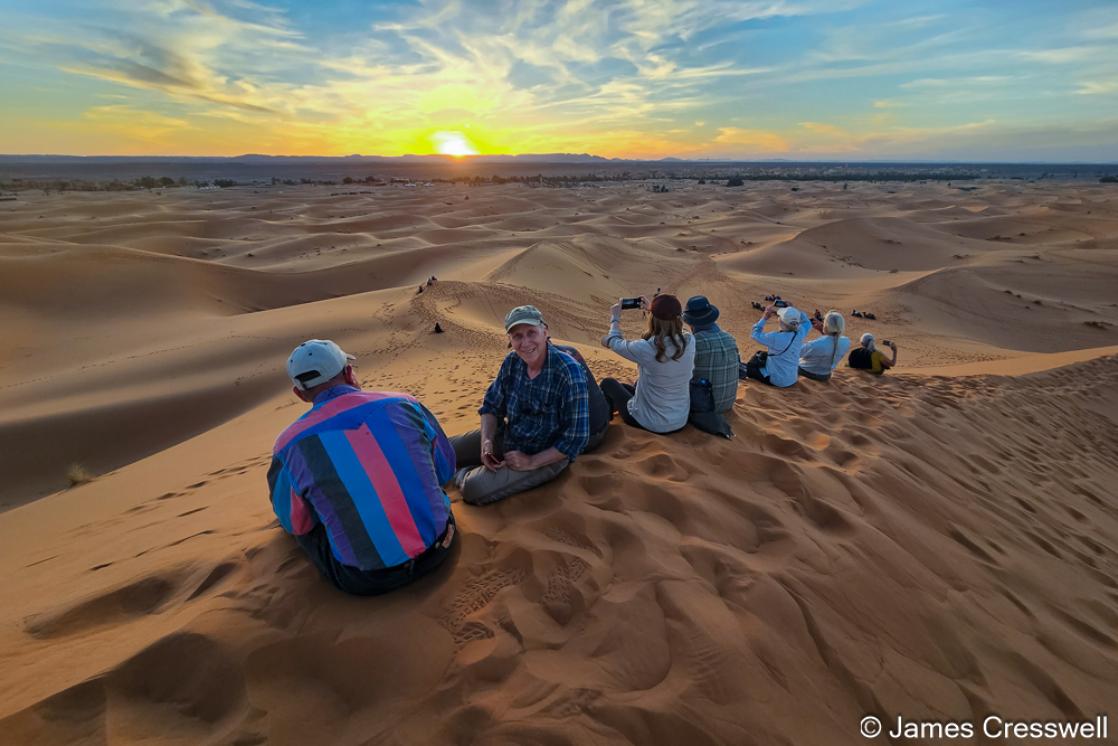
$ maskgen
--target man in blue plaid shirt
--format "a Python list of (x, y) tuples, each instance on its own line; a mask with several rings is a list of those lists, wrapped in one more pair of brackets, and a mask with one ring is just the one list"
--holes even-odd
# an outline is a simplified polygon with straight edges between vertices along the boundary
[(724, 413), (732, 409), (738, 389), (739, 351), (734, 337), (720, 328), (716, 323), (720, 311), (704, 296), (692, 296), (687, 302), (683, 317), (692, 330), (696, 346), (696, 350), (692, 381), (705, 380), (709, 382), (713, 397), (713, 412)]
[(542, 313), (533, 306), (520, 306), (508, 312), (504, 324), (512, 348), (486, 393), (480, 410), (482, 428), (451, 438), (459, 468), (455, 478), (465, 501), (472, 504), (491, 503), (554, 479), (584, 450), (590, 437), (589, 410), (586, 376), (579, 362), (550, 343)]

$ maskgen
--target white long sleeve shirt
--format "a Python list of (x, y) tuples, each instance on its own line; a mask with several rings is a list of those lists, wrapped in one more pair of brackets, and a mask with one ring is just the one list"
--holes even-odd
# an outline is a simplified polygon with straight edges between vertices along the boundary
[(690, 411), (690, 382), (692, 375), (696, 346), (691, 335), (684, 332), (684, 351), (678, 360), (672, 360), (677, 348), (669, 339), (665, 343), (665, 362), (656, 361), (656, 345), (648, 339), (625, 340), (620, 327), (620, 317), (613, 315), (606, 345), (620, 356), (637, 363), (639, 372), (635, 395), (628, 403), (629, 412), (644, 428), (652, 432), (665, 433), (680, 429), (687, 423)]
[(768, 377), (773, 386), (786, 387), (794, 385), (797, 380), (800, 354), (804, 339), (811, 328), (809, 316), (801, 310), (801, 322), (797, 331), (784, 331), (764, 332), (766, 320), (764, 316), (753, 326), (751, 338), (768, 348), (767, 362), (760, 372)]
[(838, 364), (845, 360), (851, 346), (851, 340), (846, 336), (839, 336), (837, 339), (829, 335), (825, 335), (805, 343), (801, 349), (799, 367), (804, 370), (817, 375), (830, 375)]

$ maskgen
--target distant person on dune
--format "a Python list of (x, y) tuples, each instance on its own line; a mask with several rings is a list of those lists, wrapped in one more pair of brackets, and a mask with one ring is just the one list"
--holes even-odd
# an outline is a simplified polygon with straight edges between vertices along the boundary
[[(739, 370), (739, 378), (751, 378), (778, 387), (788, 387), (794, 385), (798, 379), (799, 359), (804, 340), (811, 327), (807, 314), (791, 306), (779, 307), (774, 304), (766, 308), (762, 317), (752, 328), (751, 338), (767, 348), (759, 351), (746, 363), (742, 364)], [(764, 332), (765, 323), (774, 316), (779, 317), (780, 329), (773, 332)]]
[(882, 344), (891, 349), (891, 359), (886, 359), (883, 353), (877, 350), (874, 335), (866, 332), (860, 339), (860, 346), (850, 352), (848, 359), (848, 367), (856, 369), (865, 370), (876, 375), (882, 375), (884, 371), (895, 366), (897, 361), (897, 346), (893, 341), (883, 340)]
[(456, 529), (448, 497), (441, 485), (450, 480), (455, 468), (454, 451), (436, 419), (417, 399), (402, 393), (361, 391), (350, 361), (355, 360), (332, 341), (311, 339), (298, 346), (286, 362), (296, 397), (312, 406), (276, 439), (268, 480), (273, 508), (282, 528), (293, 536), (319, 571), (340, 590), (357, 595), (376, 595), (403, 586), (437, 568), (448, 556)]
[(605, 378), (601, 383), (602, 390), (610, 404), (610, 411), (619, 413), (626, 424), (660, 434), (675, 432), (687, 424), (690, 411), (690, 383), (694, 367), (696, 348), (692, 335), (683, 333), (682, 305), (673, 294), (657, 294), (650, 303), (646, 298), (640, 297), (640, 307), (648, 311), (646, 332), (638, 340), (625, 340), (620, 327), (620, 317), (624, 298), (611, 307), (611, 322), (609, 331), (602, 341), (604, 345), (622, 357), (637, 363), (639, 373), (636, 385), (624, 384), (613, 378)]
[[(512, 351), (506, 356), (496, 377), (487, 390), (480, 410), (481, 428), (450, 439), (460, 467), (454, 478), (467, 503), (478, 505), (491, 503), (550, 481), (559, 475), (590, 444), (592, 429), (586, 365), (549, 341), (548, 329), (541, 312), (534, 306), (526, 305), (512, 309), (505, 317), (505, 328)], [(595, 434), (600, 441), (605, 429), (601, 424)]]
[(682, 315), (685, 322), (690, 326), (695, 345), (695, 360), (690, 386), (690, 421), (692, 425), (706, 432), (732, 438), (732, 431), (724, 416), (732, 409), (737, 394), (740, 357), (735, 337), (718, 327), (719, 309), (704, 296), (699, 295), (689, 298)]
[(845, 327), (844, 317), (838, 311), (830, 310), (821, 320), (812, 317), (811, 326), (822, 335), (804, 344), (800, 353), (799, 374), (813, 380), (828, 381), (837, 365), (845, 358), (851, 346), (851, 340), (843, 334)]

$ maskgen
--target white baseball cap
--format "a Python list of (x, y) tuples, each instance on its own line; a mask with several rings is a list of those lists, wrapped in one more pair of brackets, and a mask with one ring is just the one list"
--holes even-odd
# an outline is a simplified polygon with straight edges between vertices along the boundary
[(328, 340), (311, 339), (304, 342), (294, 349), (287, 362), (287, 373), (297, 388), (306, 391), (328, 381), (338, 375), (355, 357), (344, 352), (335, 342)]
[(777, 314), (781, 322), (789, 327), (798, 328), (803, 320), (799, 310), (792, 306), (788, 306), (778, 310)]

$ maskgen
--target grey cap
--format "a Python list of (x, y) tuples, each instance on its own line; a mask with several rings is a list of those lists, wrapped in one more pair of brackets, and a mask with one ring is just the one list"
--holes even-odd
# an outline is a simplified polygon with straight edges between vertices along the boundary
[(524, 305), (513, 308), (506, 316), (504, 323), (506, 332), (510, 331), (513, 327), (522, 324), (527, 324), (540, 327), (545, 326), (545, 322), (543, 318), (542, 313), (539, 309), (531, 305)]

